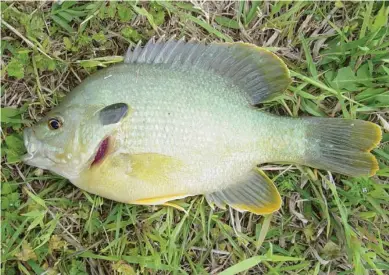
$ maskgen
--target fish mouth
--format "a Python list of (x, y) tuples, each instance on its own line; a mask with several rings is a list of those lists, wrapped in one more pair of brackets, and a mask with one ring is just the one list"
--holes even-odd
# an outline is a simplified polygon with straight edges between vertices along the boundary
[(48, 169), (56, 162), (48, 156), (45, 155), (43, 150), (43, 144), (35, 137), (34, 132), (31, 128), (26, 128), (23, 133), (24, 137), (24, 144), (27, 151), (27, 153), (22, 156), (21, 155), (21, 160), (25, 163), (32, 166), (38, 167), (44, 169)]
[(102, 162), (105, 158), (108, 152), (110, 143), (109, 141), (109, 137), (107, 137), (101, 141), (98, 148), (96, 152), (93, 160), (90, 166), (91, 167), (96, 165)]
[(34, 143), (34, 138), (32, 129), (28, 128), (27, 128), (25, 129), (24, 130), (23, 136), (24, 140), (24, 145), (27, 151), (27, 152), (25, 155), (21, 156), (22, 161), (26, 163), (29, 163), (34, 157), (38, 151), (38, 147), (36, 145), (36, 139)]

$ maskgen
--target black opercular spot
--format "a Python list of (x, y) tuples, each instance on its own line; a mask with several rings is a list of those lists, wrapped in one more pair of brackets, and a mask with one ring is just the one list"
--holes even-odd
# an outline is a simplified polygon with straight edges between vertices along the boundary
[(118, 122), (124, 117), (125, 117), (128, 112), (128, 105), (124, 103), (116, 103), (111, 105), (110, 105), (102, 109), (99, 114), (100, 122), (104, 125), (114, 124)]

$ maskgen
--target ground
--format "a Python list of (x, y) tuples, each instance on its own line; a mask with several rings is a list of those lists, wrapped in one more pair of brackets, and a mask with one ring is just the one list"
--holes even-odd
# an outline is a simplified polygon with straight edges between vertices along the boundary
[[(154, 274), (363, 274), (389, 274), (389, 197), (388, 193), (389, 159), (389, 59), (388, 2), (252, 2), (248, 1), (134, 2), (2, 2), (1, 35), (1, 106), (1, 166), (1, 243), (1, 274)], [(328, 172), (295, 165), (266, 165), (262, 167), (278, 186), (283, 199), (283, 207), (269, 217), (238, 213), (234, 210), (210, 209), (202, 195), (177, 202), (185, 211), (167, 207), (152, 207), (121, 204), (81, 191), (59, 176), (21, 164), (20, 157), (24, 152), (21, 136), (22, 129), (38, 119), (87, 76), (103, 66), (120, 61), (129, 44), (162, 36), (213, 41), (245, 41), (265, 47), (279, 55), (290, 67), (293, 83), (283, 95), (259, 107), (265, 111), (286, 116), (314, 116), (356, 118), (371, 121), (380, 125), (384, 134), (381, 144), (373, 152), (379, 161), (380, 169), (374, 177), (349, 178)]]

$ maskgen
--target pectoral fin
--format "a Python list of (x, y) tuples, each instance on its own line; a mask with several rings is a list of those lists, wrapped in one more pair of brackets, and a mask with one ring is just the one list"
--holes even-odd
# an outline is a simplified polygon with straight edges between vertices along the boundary
[(187, 214), (188, 214), (188, 211), (187, 211), (182, 207), (175, 203), (171, 202), (167, 202), (162, 205), (169, 207), (172, 207)]
[(224, 208), (226, 204), (237, 210), (242, 212), (247, 211), (260, 215), (265, 214), (269, 214), (278, 210), (281, 205), (281, 198), (273, 182), (263, 172), (256, 169), (250, 172), (244, 180), (228, 188), (206, 195), (207, 201), (212, 205), (214, 204), (219, 207)]

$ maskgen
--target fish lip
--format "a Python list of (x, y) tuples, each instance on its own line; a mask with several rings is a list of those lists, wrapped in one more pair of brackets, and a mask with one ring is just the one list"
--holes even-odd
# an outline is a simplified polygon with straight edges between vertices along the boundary
[(25, 164), (43, 169), (48, 169), (53, 168), (51, 167), (57, 163), (48, 156), (45, 155), (44, 149), (44, 145), (35, 135), (35, 131), (30, 128), (25, 128), (23, 132), (24, 143), (27, 153), (21, 156), (21, 159)]
[(21, 160), (26, 163), (27, 163), (34, 158), (37, 152), (38, 152), (37, 147), (34, 147), (32, 141), (31, 141), (33, 133), (32, 129), (28, 128), (27, 128), (23, 130), (24, 145), (27, 151), (27, 153), (21, 156)]
[(32, 159), (34, 158), (34, 155), (29, 153), (27, 153), (21, 156), (21, 160), (26, 163), (27, 163)]

